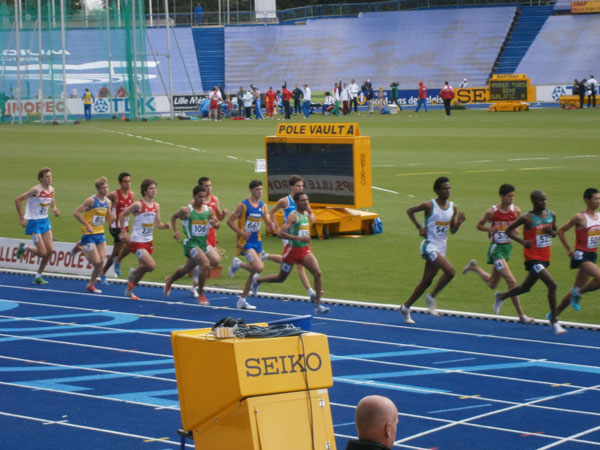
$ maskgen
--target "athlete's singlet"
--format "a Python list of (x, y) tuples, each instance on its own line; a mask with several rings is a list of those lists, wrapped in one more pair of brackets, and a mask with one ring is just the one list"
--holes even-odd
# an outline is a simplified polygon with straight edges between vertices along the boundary
[[(123, 210), (130, 206), (133, 202), (133, 193), (129, 190), (127, 197), (123, 196), (120, 190), (116, 191), (117, 198), (117, 202), (113, 203), (111, 211), (114, 221), (110, 225), (111, 228), (119, 228), (119, 217)], [(125, 219), (124, 225), (127, 229), (129, 221), (129, 217)]]
[(498, 244), (506, 244), (512, 242), (505, 232), (509, 225), (517, 219), (517, 215), (514, 209), (514, 205), (511, 204), (508, 212), (502, 212), (496, 205), (492, 206), (493, 211), (493, 215), (490, 223), (490, 227), (495, 227), (498, 231), (490, 235), (490, 240)]
[(553, 215), (551, 211), (548, 211), (548, 215), (546, 218), (542, 218), (536, 215), (531, 212), (529, 213), (533, 220), (531, 228), (525, 228), (523, 232), (523, 239), (528, 240), (533, 243), (533, 247), (529, 248), (524, 247), (524, 251), (525, 261), (535, 260), (544, 261), (550, 261), (550, 248), (552, 243), (552, 239), (551, 235), (547, 234), (543, 227), (553, 224)]
[(600, 239), (600, 214), (598, 214), (598, 218), (594, 219), (583, 212), (583, 214), (586, 220), (586, 227), (581, 229), (576, 229), (576, 241), (575, 246), (576, 250), (587, 252), (597, 252)]
[(238, 239), (238, 248), (244, 248), (249, 245), (255, 244), (261, 242), (261, 237), (260, 230), (263, 218), (267, 213), (265, 204), (260, 200), (257, 207), (253, 207), (250, 203), (248, 199), (242, 200), (242, 213), (238, 220), (238, 227), (245, 232), (251, 233), (250, 237), (247, 240), (243, 238)]
[[(216, 230), (212, 227), (210, 227), (208, 232), (207, 243), (213, 247), (216, 247)], [(212, 209), (216, 216), (217, 212), (217, 205), (215, 197), (211, 194), (210, 196), (207, 203), (205, 204), (211, 209)]]
[[(92, 229), (92, 234), (104, 234), (104, 224), (105, 220), (108, 210), (108, 199), (105, 198), (102, 203), (96, 196), (93, 196), (94, 200), (93, 208), (85, 212), (83, 217), (86, 223), (90, 225)], [(86, 228), (83, 224), (81, 227), (82, 233), (85, 235), (90, 234)]]
[(152, 242), (153, 238), (153, 233), (154, 223), (157, 211), (156, 203), (154, 201), (149, 207), (142, 199), (141, 204), (142, 208), (140, 213), (134, 217), (131, 235), (131, 242), (145, 243)]
[(207, 236), (211, 227), (209, 222), (210, 216), (210, 211), (208, 205), (202, 205), (201, 212), (196, 212), (192, 205), (188, 205), (190, 212), (189, 218), (182, 221), (182, 226), (187, 238), (184, 241), (184, 247), (189, 248), (198, 247), (205, 251), (207, 247)]
[(54, 194), (54, 191), (48, 192), (44, 191), (40, 185), (40, 191), (38, 195), (34, 197), (28, 197), (27, 199), (25, 212), (24, 217), (27, 220), (34, 220), (47, 219), (50, 205), (51, 205)]
[(454, 206), (453, 202), (448, 202), (448, 206), (446, 209), (442, 209), (437, 203), (434, 198), (432, 201), (432, 210), (431, 215), (425, 217), (425, 224), (424, 226), (427, 232), (425, 239), (421, 244), (421, 253), (424, 255), (436, 251), (443, 255), (446, 253), (447, 241), (447, 236), (450, 226), (452, 217), (454, 213)]
[(284, 215), (283, 220), (284, 224), (286, 220), (290, 213), (296, 210), (296, 205), (291, 195), (287, 195), (288, 202), (288, 206), (282, 210)]
[[(289, 234), (300, 237), (305, 236), (310, 236), (310, 226), (307, 214), (302, 214), (296, 211), (298, 221), (289, 229)], [(290, 243), (292, 247), (304, 247), (309, 245), (309, 242), (304, 242), (297, 240), (291, 240)]]

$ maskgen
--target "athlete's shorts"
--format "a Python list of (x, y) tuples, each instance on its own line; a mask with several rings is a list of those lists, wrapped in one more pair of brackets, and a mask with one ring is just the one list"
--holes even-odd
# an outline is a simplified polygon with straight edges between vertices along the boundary
[(137, 251), (145, 249), (151, 256), (154, 252), (153, 243), (153, 241), (149, 241), (151, 242), (131, 242), (130, 245), (130, 251), (138, 256), (138, 258), (140, 257)]
[(487, 260), (487, 264), (493, 264), (495, 260), (503, 259), (508, 262), (510, 260), (510, 256), (513, 248), (512, 243), (502, 244), (498, 244), (491, 242), (488, 249)]
[(579, 250), (575, 250), (574, 255), (571, 260), (570, 267), (572, 269), (576, 269), (580, 267), (581, 263), (585, 262), (589, 262), (596, 263), (597, 259), (597, 252), (586, 252)]
[(216, 248), (217, 241), (216, 240), (216, 232), (214, 228), (212, 226), (209, 230), (209, 232), (207, 238), (207, 243), (214, 248)]
[(184, 256), (188, 258), (192, 258), (196, 256), (191, 254), (194, 248), (199, 249), (202, 251), (206, 254), (210, 253), (209, 252), (213, 247), (209, 245), (205, 246), (201, 246), (196, 243), (192, 242), (188, 244), (184, 242), (184, 246), (183, 250)]
[(545, 268), (549, 267), (550, 263), (549, 261), (531, 260), (524, 262), (526, 270), (532, 272), (532, 271), (536, 273), (536, 274), (540, 272)]
[(89, 250), (91, 250), (92, 249), (87, 246), (89, 245), (91, 246), (92, 244), (97, 246), (98, 245), (103, 243), (106, 242), (105, 234), (104, 233), (100, 233), (98, 234), (86, 234), (81, 236), (81, 245), (85, 247)]
[(443, 248), (437, 246), (426, 240), (423, 240), (420, 246), (420, 251), (422, 258), (434, 262), (438, 255), (446, 256), (446, 249), (445, 245)]
[[(115, 244), (123, 242), (120, 238), (121, 228), (110, 228), (109, 231), (114, 240), (114, 242)], [(124, 229), (127, 231), (129, 231), (129, 227), (128, 226)]]
[(259, 242), (250, 243), (246, 243), (243, 248), (242, 248), (238, 246), (237, 250), (237, 254), (239, 255), (246, 256), (249, 249), (254, 249), (256, 253), (260, 255), (263, 251), (262, 245), (262, 241), (257, 241)]
[(52, 229), (49, 218), (42, 219), (36, 219), (28, 220), (25, 232), (27, 235), (38, 234), (43, 234), (48, 231)]
[(301, 264), (305, 256), (311, 253), (311, 249), (309, 245), (301, 247), (293, 247), (288, 244), (284, 249), (282, 256), (282, 262), (289, 264)]
[(218, 109), (218, 102), (219, 101), (211, 100), (209, 106), (209, 110), (214, 110)]

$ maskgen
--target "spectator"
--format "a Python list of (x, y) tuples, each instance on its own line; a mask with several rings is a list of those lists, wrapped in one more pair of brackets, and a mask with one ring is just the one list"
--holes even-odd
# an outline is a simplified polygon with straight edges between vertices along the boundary
[(104, 85), (100, 90), (98, 94), (98, 97), (101, 98), (109, 98), (111, 94), (110, 95), (110, 91), (106, 85)]
[(328, 90), (326, 93), (325, 91), (325, 98), (322, 107), (322, 114), (325, 115), (329, 115), (331, 112), (335, 107), (335, 100), (334, 98)]
[(573, 83), (572, 90), (572, 95), (579, 95), (579, 81), (576, 79), (575, 78)]
[(219, 106), (222, 101), (221, 92), (216, 85), (209, 94), (209, 101), (210, 99), (208, 119), (210, 121), (212, 115), (215, 121), (219, 120)]
[(301, 110), (301, 104), (302, 104), (301, 100), (303, 96), (303, 92), (296, 83), (295, 88), (292, 92), (294, 101), (294, 114), (300, 114)]
[(448, 118), (451, 114), (451, 102), (455, 95), (453, 89), (446, 80), (445, 83), (440, 92), (440, 96), (442, 97), (444, 104), (446, 115)]
[(249, 89), (247, 90), (243, 96), (242, 99), (245, 112), (245, 118), (246, 120), (250, 120), (253, 100), (253, 96)]
[(308, 85), (304, 83), (303, 97), (303, 101), (302, 108), (305, 118), (309, 118), (311, 111), (311, 91)]
[(282, 87), (282, 101), (284, 112), (284, 116), (285, 120), (289, 120), (291, 117), (291, 108), (290, 101), (293, 95), (293, 93), (292, 92), (288, 90), (286, 85), (285, 85), (283, 86)]
[(245, 93), (242, 86), (241, 85), (237, 94), (238, 112), (238, 116), (243, 117), (244, 115), (243, 110), (244, 112), (244, 106), (243, 97)]
[(115, 95), (115, 97), (119, 98), (123, 98), (128, 97), (128, 94), (123, 85), (117, 91)]
[(373, 116), (374, 112), (374, 99), (375, 95), (370, 80), (367, 79), (365, 83), (363, 84), (362, 89), (364, 95), (367, 102), (369, 112), (370, 116)]
[(588, 108), (592, 106), (592, 102), (594, 109), (596, 106), (596, 91), (598, 86), (598, 82), (595, 79), (593, 75), (590, 75), (590, 79), (588, 81)]
[(587, 81), (584, 77), (584, 79), (580, 81), (578, 85), (579, 89), (580, 107), (580, 109), (584, 107), (586, 91), (587, 89)]
[(378, 92), (377, 97), (379, 105), (379, 108), (380, 114), (383, 110), (387, 105), (387, 98), (383, 90), (383, 87), (380, 86)]
[(343, 108), (343, 115), (346, 115), (350, 113), (350, 107), (351, 95), (346, 83), (344, 83), (342, 88), (340, 97), (342, 102)]
[(275, 90), (274, 92), (271, 86), (270, 86), (264, 97), (265, 102), (266, 116), (268, 118), (273, 118), (276, 101), (276, 95)]
[(200, 26), (202, 25), (203, 9), (200, 3), (197, 3), (197, 5), (194, 9), (194, 12), (196, 20), (197, 25)]
[(418, 112), (423, 105), (425, 112), (428, 112), (427, 101), (428, 94), (426, 86), (425, 86), (423, 81), (419, 82), (418, 96), (418, 100), (417, 107), (415, 112)]
[(262, 108), (261, 93), (259, 89), (255, 87), (251, 87), (253, 88), (253, 93), (252, 93), (254, 101), (255, 107), (255, 118), (256, 120), (260, 119), (264, 119), (264, 117), (262, 113)]
[(467, 78), (464, 78), (462, 82), (460, 84), (460, 88), (468, 88), (469, 84), (468, 83)]
[(354, 108), (354, 112), (357, 112), (358, 99), (359, 91), (360, 93), (359, 87), (356, 83), (354, 79), (352, 79), (349, 88), (351, 100), (351, 108), (352, 110), (352, 104)]
[(390, 84), (391, 90), (391, 97), (390, 102), (399, 106), (398, 101), (398, 83), (396, 82), (394, 82)]
[(357, 405), (355, 417), (358, 439), (352, 439), (347, 443), (346, 450), (390, 450), (396, 439), (398, 420), (398, 412), (396, 407), (392, 401), (386, 397), (375, 395), (363, 397)]
[(84, 103), (84, 111), (85, 119), (87, 120), (91, 120), (91, 116), (92, 106), (95, 100), (94, 96), (92, 95), (90, 91), (86, 87), (84, 94), (83, 93), (82, 99)]

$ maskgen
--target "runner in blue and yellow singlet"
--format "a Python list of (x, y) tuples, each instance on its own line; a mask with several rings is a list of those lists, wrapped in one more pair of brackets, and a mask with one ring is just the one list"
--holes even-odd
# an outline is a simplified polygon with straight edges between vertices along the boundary
[(101, 177), (95, 181), (95, 186), (98, 193), (86, 199), (74, 212), (74, 216), (81, 224), (82, 236), (79, 244), (79, 248), (93, 267), (90, 280), (86, 287), (87, 291), (97, 294), (103, 292), (97, 288), (94, 285), (104, 263), (106, 250), (106, 240), (104, 232), (104, 225), (106, 220), (111, 221), (111, 201), (107, 198), (108, 192), (108, 183), (106, 177)]
[(240, 202), (227, 220), (227, 225), (237, 234), (237, 254), (245, 257), (248, 262), (242, 262), (238, 257), (234, 257), (228, 272), (230, 277), (241, 267), (250, 272), (242, 293), (237, 302), (237, 309), (257, 309), (246, 301), (254, 274), (263, 272), (264, 266), (262, 258), (263, 250), (260, 230), (263, 220), (268, 231), (272, 231), (272, 225), (268, 217), (266, 205), (260, 200), (263, 190), (262, 181), (254, 180), (249, 183), (250, 197)]

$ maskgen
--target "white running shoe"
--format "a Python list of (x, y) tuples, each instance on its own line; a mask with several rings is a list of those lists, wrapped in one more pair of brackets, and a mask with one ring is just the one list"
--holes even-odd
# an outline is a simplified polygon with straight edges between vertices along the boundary
[(464, 275), (473, 270), (474, 267), (477, 266), (477, 261), (474, 259), (473, 259), (469, 261), (469, 262), (464, 268), (462, 273)]
[(500, 299), (499, 297), (501, 293), (500, 292), (496, 292), (494, 295), (495, 302), (493, 307), (493, 311), (495, 315), (498, 315), (501, 307), (503, 303), (503, 299)]
[(551, 325), (553, 333), (559, 335), (564, 334), (568, 331), (566, 329), (561, 326), (558, 322), (552, 322)]
[(329, 312), (330, 309), (327, 307), (321, 304), (316, 308), (315, 307), (314, 313), (315, 315), (324, 314), (328, 312)]
[(410, 313), (410, 309), (405, 307), (404, 305), (400, 305), (399, 311), (403, 317), (406, 324), (415, 324), (415, 322), (411, 317)]
[(190, 294), (195, 298), (198, 298), (200, 295), (198, 289), (198, 287), (194, 285), (192, 285), (189, 290)]
[(261, 256), (261, 261), (264, 262), (268, 260), (269, 254), (265, 252), (263, 252)]
[(238, 257), (234, 257), (232, 260), (232, 264), (229, 266), (228, 270), (228, 274), (229, 278), (233, 278), (236, 272), (240, 269), (241, 265), (241, 261)]
[(259, 273), (255, 273), (252, 278), (251, 286), (250, 289), (250, 293), (254, 296), (256, 296), (257, 295), (260, 284), (258, 281), (259, 276), (260, 274)]
[(310, 300), (314, 302), (316, 300), (317, 294), (315, 290), (311, 288), (311, 289), (308, 290), (308, 292)]
[(536, 320), (533, 318), (529, 317), (525, 314), (519, 318), (519, 323), (524, 324), (531, 324)]
[(428, 293), (426, 296), (426, 303), (428, 307), (430, 314), (435, 317), (439, 317), (440, 315), (436, 308), (436, 299)]
[(237, 309), (251, 310), (255, 310), (257, 308), (256, 307), (250, 304), (244, 299), (240, 297), (238, 300), (236, 305)]

